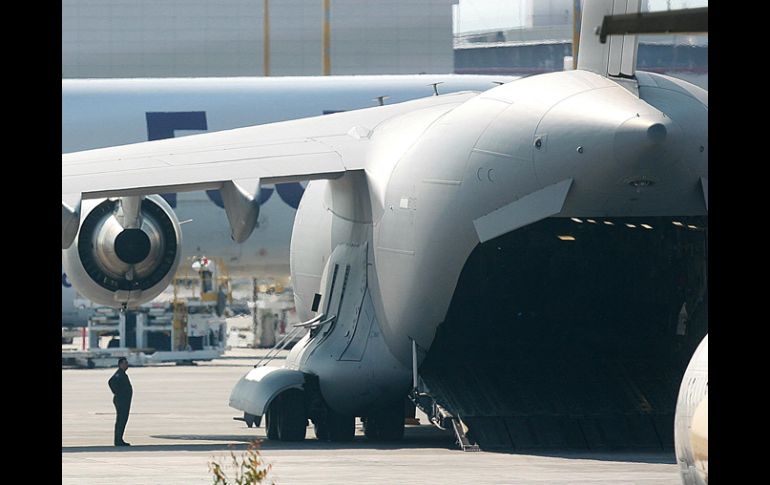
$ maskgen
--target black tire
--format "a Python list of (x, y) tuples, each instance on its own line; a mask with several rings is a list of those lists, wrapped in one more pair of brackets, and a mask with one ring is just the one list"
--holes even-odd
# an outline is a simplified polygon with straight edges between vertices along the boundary
[(364, 433), (367, 438), (372, 440), (387, 441), (397, 441), (402, 439), (404, 434), (404, 406), (400, 401), (398, 404), (375, 410), (367, 416), (364, 422)]
[(270, 440), (279, 440), (278, 425), (278, 409), (280, 398), (275, 398), (268, 408), (267, 412), (265, 414), (265, 423), (267, 439)]
[(278, 412), (278, 436), (281, 441), (300, 441), (305, 440), (307, 424), (307, 419), (304, 402), (304, 395), (302, 391), (295, 389), (291, 389), (281, 394), (280, 405)]
[(380, 428), (380, 439), (384, 441), (398, 441), (404, 438), (404, 420), (403, 407), (399, 405), (399, 407), (383, 416)]
[(363, 429), (365, 437), (369, 440), (375, 441), (379, 441), (380, 438), (379, 433), (379, 428), (376, 422), (376, 417), (368, 416), (362, 419), (363, 425)]
[(314, 422), (314, 431), (317, 439), (321, 441), (329, 441), (329, 436), (328, 425), (324, 422)]
[(330, 411), (327, 415), (327, 421), (329, 433), (329, 440), (335, 442), (348, 442), (353, 440), (355, 435), (355, 416), (347, 416)]

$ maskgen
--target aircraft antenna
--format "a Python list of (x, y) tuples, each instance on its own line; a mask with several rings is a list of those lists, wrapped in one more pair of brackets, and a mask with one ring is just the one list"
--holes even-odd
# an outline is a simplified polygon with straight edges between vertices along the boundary
[(435, 82), (435, 83), (428, 84), (433, 87), (435, 97), (436, 96), (438, 96), (438, 94), (437, 85), (442, 84), (444, 83), (442, 82)]

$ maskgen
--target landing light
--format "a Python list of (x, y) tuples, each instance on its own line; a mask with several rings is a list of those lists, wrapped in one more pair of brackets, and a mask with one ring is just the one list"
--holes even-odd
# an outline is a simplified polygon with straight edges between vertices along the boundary
[(693, 225), (688, 225), (687, 227), (691, 229), (697, 229), (697, 226)]
[(646, 229), (653, 229), (653, 227), (647, 224), (641, 224), (641, 228), (642, 227)]
[(630, 228), (636, 228), (636, 225), (630, 223), (626, 223), (625, 225)]
[(614, 226), (614, 223), (610, 221), (603, 221), (603, 222), (605, 225)]
[(563, 241), (573, 241), (577, 239), (573, 236), (569, 235), (559, 235), (558, 238)]
[(577, 223), (582, 223), (583, 221), (581, 219), (574, 217), (572, 217), (571, 220)]
[(592, 219), (586, 219), (587, 222), (592, 224), (596, 224), (596, 221)]
[(677, 221), (672, 221), (672, 224), (676, 226), (681, 227), (685, 225), (681, 222)]

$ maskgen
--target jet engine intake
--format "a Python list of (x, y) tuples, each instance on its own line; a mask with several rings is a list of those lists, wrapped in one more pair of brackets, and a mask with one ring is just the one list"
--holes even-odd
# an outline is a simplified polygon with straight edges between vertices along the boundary
[(91, 200), (83, 201), (81, 210), (82, 218), (77, 236), (71, 245), (63, 251), (63, 266), (71, 282), (81, 294), (96, 303), (109, 306), (135, 307), (156, 297), (170, 284), (179, 263), (181, 246), (181, 229), (177, 218), (170, 206), (158, 195), (143, 197), (131, 197)]

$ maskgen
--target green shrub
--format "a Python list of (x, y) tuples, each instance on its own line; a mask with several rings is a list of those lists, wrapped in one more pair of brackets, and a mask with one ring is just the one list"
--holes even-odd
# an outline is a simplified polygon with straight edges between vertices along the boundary
[(209, 464), (209, 469), (214, 476), (214, 485), (249, 485), (261, 483), (266, 479), (272, 468), (272, 464), (266, 464), (262, 458), (259, 449), (260, 443), (254, 439), (250, 444), (245, 452), (241, 457), (237, 457), (230, 445), (230, 456), (232, 464), (228, 467), (234, 470), (235, 476), (231, 482), (225, 471), (226, 467), (222, 465), (214, 458)]

